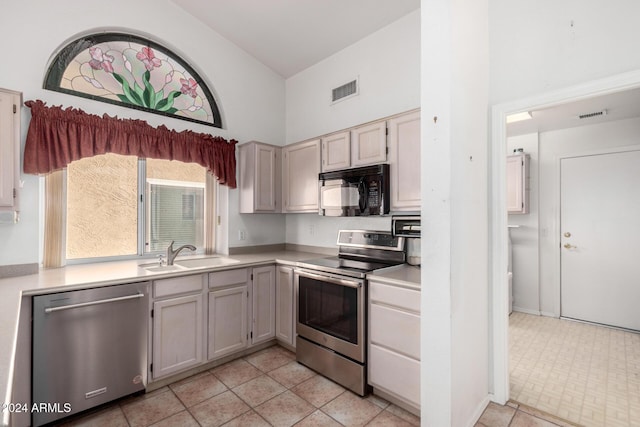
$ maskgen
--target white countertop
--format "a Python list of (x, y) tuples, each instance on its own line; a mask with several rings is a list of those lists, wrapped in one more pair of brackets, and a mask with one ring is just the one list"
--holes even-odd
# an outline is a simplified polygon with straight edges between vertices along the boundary
[[(229, 257), (239, 261), (238, 263), (212, 268), (191, 269), (168, 273), (164, 272), (150, 272), (137, 265), (146, 262), (153, 262), (153, 260), (134, 260), (75, 265), (54, 269), (42, 269), (38, 274), (0, 279), (0, 405), (11, 403), (11, 391), (14, 361), (21, 301), (23, 296), (35, 295), (141, 281), (191, 274), (248, 267), (275, 262), (294, 266), (297, 261), (325, 256), (325, 254), (291, 251), (281, 251), (252, 254), (233, 255)], [(0, 406), (0, 426), (7, 426), (9, 413)], [(184, 257), (176, 260), (191, 258), (198, 257)]]
[(368, 278), (381, 282), (390, 284), (415, 288), (420, 291), (421, 283), (421, 272), (420, 267), (405, 264), (396, 266), (388, 267), (383, 269), (377, 270), (367, 275)]

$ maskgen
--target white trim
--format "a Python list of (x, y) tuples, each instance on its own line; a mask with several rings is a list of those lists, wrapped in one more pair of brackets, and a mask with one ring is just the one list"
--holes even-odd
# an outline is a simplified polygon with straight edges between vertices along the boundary
[(519, 100), (492, 106), (491, 175), (490, 197), (492, 201), (491, 206), (489, 230), (490, 236), (490, 263), (491, 325), (493, 341), (490, 345), (492, 358), (491, 363), (491, 371), (493, 387), (493, 400), (503, 405), (509, 398), (508, 340), (508, 289), (507, 266), (508, 260), (507, 245), (506, 172), (506, 116), (513, 113), (533, 110), (640, 87), (640, 70), (637, 70), (588, 82)]
[(487, 406), (494, 396), (489, 394), (483, 398), (480, 403), (476, 408), (471, 418), (466, 425), (470, 427), (473, 427), (477, 425), (478, 421), (484, 412)]
[(203, 182), (179, 181), (175, 180), (170, 180), (154, 178), (146, 178), (147, 184), (156, 185), (192, 188), (200, 188), (205, 189), (205, 183)]
[(514, 312), (518, 312), (533, 315), (540, 316), (541, 314), (542, 313), (538, 310), (534, 310), (518, 307), (514, 306), (513, 309)]
[(546, 317), (558, 318), (560, 317), (551, 312), (542, 311), (541, 310), (540, 315)]

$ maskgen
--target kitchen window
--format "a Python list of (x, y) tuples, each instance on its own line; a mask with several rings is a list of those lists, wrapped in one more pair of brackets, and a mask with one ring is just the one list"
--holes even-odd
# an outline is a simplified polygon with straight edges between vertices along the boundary
[(112, 153), (86, 158), (70, 163), (67, 168), (66, 245), (66, 260), (76, 261), (120, 257), (132, 257), (164, 252), (173, 239), (177, 245), (191, 244), (197, 247), (199, 252), (204, 252), (205, 224), (205, 210), (214, 208), (213, 201), (206, 200), (206, 169), (198, 164), (156, 159), (142, 159)]

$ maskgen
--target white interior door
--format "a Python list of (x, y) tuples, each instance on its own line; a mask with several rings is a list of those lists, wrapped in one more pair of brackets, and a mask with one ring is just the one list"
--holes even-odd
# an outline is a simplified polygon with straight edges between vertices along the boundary
[(561, 159), (561, 316), (636, 330), (640, 330), (640, 151), (630, 151)]

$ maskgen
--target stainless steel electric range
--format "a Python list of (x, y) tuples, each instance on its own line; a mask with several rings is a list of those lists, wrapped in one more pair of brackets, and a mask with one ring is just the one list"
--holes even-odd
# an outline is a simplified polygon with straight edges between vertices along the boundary
[(340, 230), (338, 236), (339, 256), (314, 259), (298, 262), (294, 275), (297, 299), (297, 325), (296, 352), (298, 361), (358, 394), (364, 396), (370, 391), (367, 385), (367, 287), (366, 274), (381, 268), (404, 263), (406, 258), (404, 237), (393, 237), (390, 231)]

